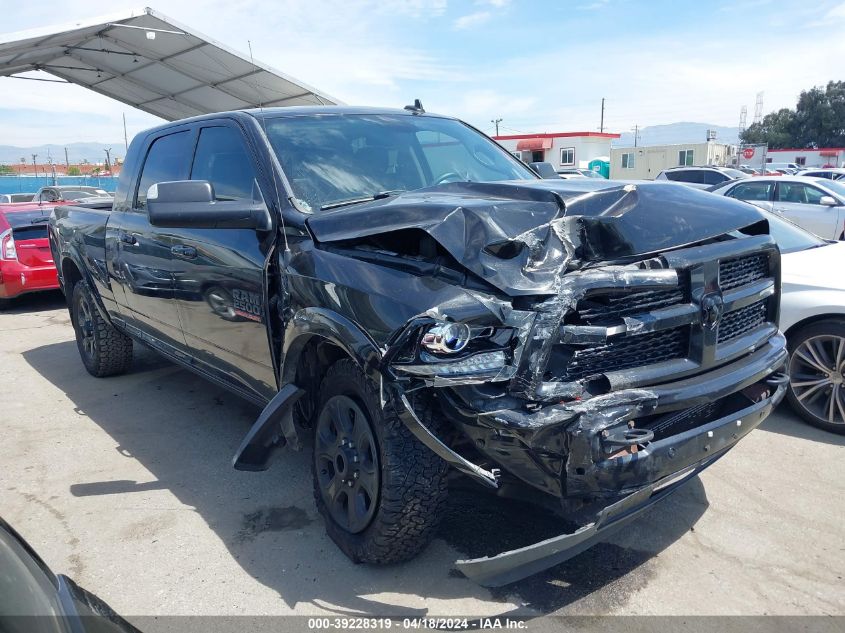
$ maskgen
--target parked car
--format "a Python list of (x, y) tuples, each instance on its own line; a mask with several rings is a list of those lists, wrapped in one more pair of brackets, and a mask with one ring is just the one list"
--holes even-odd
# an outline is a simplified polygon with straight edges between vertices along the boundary
[(24, 202), (28, 202), (32, 201), (35, 194), (31, 193), (13, 193), (11, 194), (0, 194), (0, 204), (19, 203)]
[(784, 162), (770, 162), (766, 164), (766, 168), (788, 175), (794, 175), (803, 168), (796, 163)]
[[(414, 557), (431, 540), (445, 508), (449, 465), (488, 489), (529, 498), (538, 492), (583, 526), (577, 531), (495, 556), (457, 563), (464, 575), (486, 585), (503, 585), (570, 558), (669, 494), (725, 453), (763, 420), (786, 393), (786, 341), (777, 330), (779, 255), (758, 210), (744, 203), (669, 183), (618, 184), (596, 179), (543, 179), (482, 133), (455, 119), (427, 114), (419, 108), (392, 110), (332, 106), (275, 108), (214, 114), (167, 124), (136, 136), (129, 148), (114, 203), (56, 207), (50, 225), (50, 239), (84, 367), (95, 377), (127, 372), (136, 340), (264, 408), (232, 460), (236, 468), (262, 470), (278, 445), (299, 449), (311, 435), (314, 499), (332, 540), (354, 562), (393, 563)], [(238, 280), (215, 303), (231, 301), (231, 313), (194, 290), (218, 279)]]
[(826, 169), (810, 169), (801, 171), (796, 175), (815, 178), (825, 178), (831, 180), (845, 180), (845, 168), (828, 168)]
[(0, 309), (8, 308), (12, 299), (26, 293), (55, 289), (59, 288), (56, 270), (49, 247), (47, 225), (53, 206), (33, 203), (0, 204)]
[(668, 180), (685, 184), (690, 184), (710, 186), (729, 181), (738, 179), (747, 178), (748, 174), (736, 169), (724, 167), (708, 166), (681, 166), (663, 170), (656, 176), (655, 180)]
[(790, 382), (787, 398), (792, 408), (809, 423), (820, 428), (845, 435), (845, 326), (845, 285), (841, 274), (845, 260), (845, 242), (832, 242), (823, 240), (774, 214), (767, 214), (771, 234), (777, 242), (782, 256), (782, 292), (780, 318), (780, 328), (786, 335), (790, 353), (789, 372)]
[(138, 630), (117, 614), (101, 599), (82, 588), (67, 576), (54, 574), (22, 536), (0, 517), (0, 599), (0, 631), (12, 633), (24, 632), (55, 633), (138, 633)]
[(31, 201), (59, 204), (57, 203), (72, 202), (83, 203), (100, 201), (112, 198), (112, 194), (103, 189), (94, 187), (84, 186), (69, 185), (65, 186), (52, 186), (42, 187), (35, 195)]
[(795, 176), (783, 176), (776, 178), (767, 178), (761, 177), (742, 182), (727, 182), (709, 189), (712, 193), (745, 201), (767, 210), (783, 216), (803, 228), (827, 240), (845, 239), (845, 183), (824, 179)]
[(579, 177), (588, 178), (599, 178), (604, 179), (604, 177), (599, 173), (590, 169), (578, 168), (564, 168), (557, 170), (558, 175), (562, 178), (566, 179), (567, 178)]

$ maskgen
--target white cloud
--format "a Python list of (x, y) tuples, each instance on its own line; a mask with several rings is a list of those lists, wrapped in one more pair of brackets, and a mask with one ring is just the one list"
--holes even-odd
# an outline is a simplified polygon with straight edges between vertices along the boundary
[(468, 14), (460, 17), (455, 20), (453, 24), (454, 28), (458, 30), (462, 30), (475, 27), (485, 23), (491, 18), (491, 13), (487, 11), (480, 11), (474, 13)]
[(577, 9), (585, 11), (590, 11), (599, 10), (606, 7), (610, 0), (596, 0), (590, 3), (577, 6)]
[(845, 19), (845, 3), (841, 3), (833, 7), (825, 14), (825, 18), (830, 19)]

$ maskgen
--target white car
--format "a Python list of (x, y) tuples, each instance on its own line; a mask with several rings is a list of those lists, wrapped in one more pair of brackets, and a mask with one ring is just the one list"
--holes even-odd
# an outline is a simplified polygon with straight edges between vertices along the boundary
[(843, 276), (845, 265), (845, 242), (832, 242), (824, 240), (779, 217), (767, 213), (771, 234), (777, 242), (782, 256), (782, 292), (779, 324), (787, 339), (790, 356), (788, 371), (790, 380), (787, 398), (793, 409), (811, 425), (845, 435), (845, 284)]
[(708, 190), (712, 193), (742, 200), (782, 216), (818, 236), (828, 240), (845, 239), (845, 183), (826, 179), (795, 176), (781, 176), (779, 177), (755, 177), (741, 181), (733, 181), (714, 186)]

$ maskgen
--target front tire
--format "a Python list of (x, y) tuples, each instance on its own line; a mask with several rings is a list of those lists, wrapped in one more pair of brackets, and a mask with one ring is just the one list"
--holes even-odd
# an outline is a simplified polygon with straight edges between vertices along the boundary
[(825, 320), (807, 325), (789, 337), (788, 346), (790, 354), (789, 369), (790, 382), (787, 397), (793, 410), (810, 424), (822, 429), (840, 434), (845, 434), (845, 320)]
[(73, 286), (71, 298), (71, 312), (72, 322), (76, 335), (77, 346), (83, 363), (90, 374), (96, 377), (105, 377), (125, 373), (132, 364), (132, 340), (103, 319), (96, 306), (94, 297), (87, 283), (81, 280)]
[(324, 518), (328, 535), (354, 563), (390, 564), (412, 559), (429, 544), (445, 511), (447, 494), (447, 464), (418, 441), (401, 421), (389, 405), (382, 410), (376, 388), (352, 360), (337, 361), (327, 372), (321, 386), (320, 404), (314, 428), (313, 469), (314, 495), (318, 511)]

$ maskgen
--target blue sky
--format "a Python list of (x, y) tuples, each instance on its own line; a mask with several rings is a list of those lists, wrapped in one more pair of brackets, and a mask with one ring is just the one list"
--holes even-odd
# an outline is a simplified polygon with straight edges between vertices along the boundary
[[(808, 3), (767, 0), (692, 2), (616, 0), (309, 0), (182, 0), (156, 9), (242, 52), (251, 39), (255, 57), (348, 103), (399, 107), (420, 97), (428, 110), (456, 115), (488, 131), (493, 118), (502, 118), (502, 133), (598, 129), (601, 97), (607, 98), (605, 125), (611, 131), (627, 131), (631, 128), (686, 120), (736, 126), (741, 106), (746, 104), (750, 122), (757, 92), (764, 92), (765, 111), (793, 105), (801, 89), (845, 78), (845, 1), (823, 0)], [(0, 144), (26, 145), (45, 142), (97, 141), (112, 142), (123, 139), (121, 114), (126, 113), (130, 136), (158, 120), (77, 87), (0, 78)], [(55, 0), (40, 0), (4, 16), (4, 31), (10, 32), (97, 15), (99, 10)], [(110, 13), (134, 6), (113, 1), (106, 10)]]

